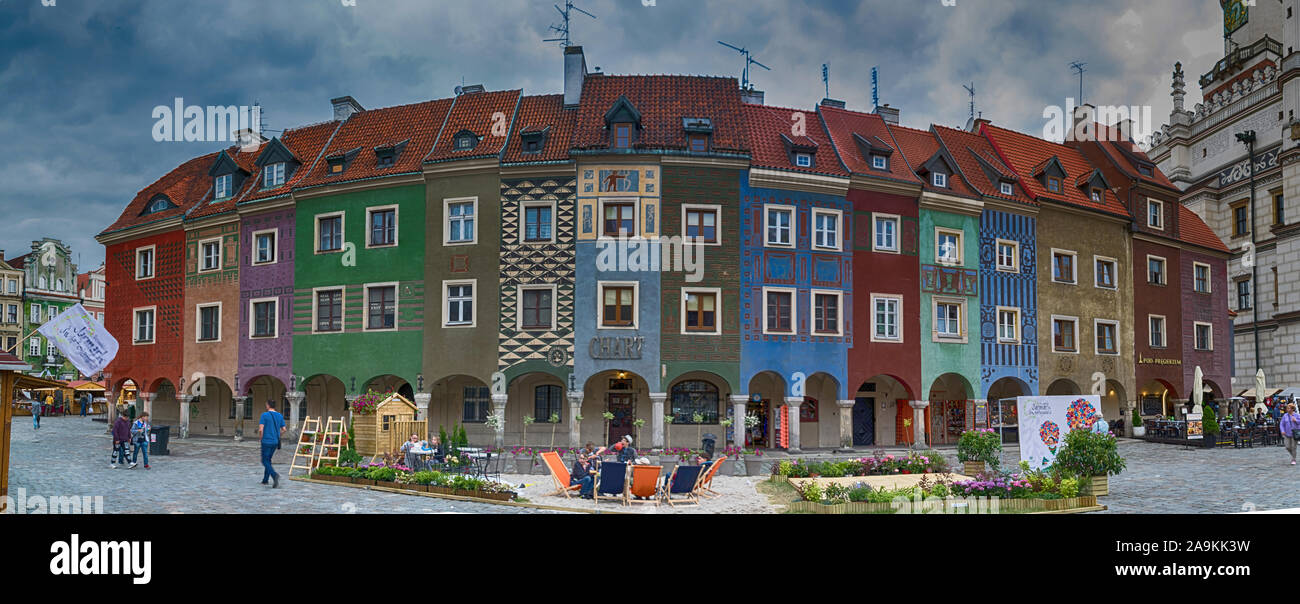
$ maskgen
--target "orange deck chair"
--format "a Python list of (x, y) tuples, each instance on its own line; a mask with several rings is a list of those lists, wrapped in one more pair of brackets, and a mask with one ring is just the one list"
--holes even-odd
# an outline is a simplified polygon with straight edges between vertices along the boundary
[(556, 491), (548, 494), (552, 496), (563, 494), (566, 498), (570, 498), (581, 489), (581, 484), (569, 485), (571, 478), (570, 473), (563, 463), (558, 454), (553, 451), (542, 452), (541, 457), (547, 466), (550, 474), (553, 480)]
[[(632, 465), (631, 483), (626, 492), (627, 502), (632, 503), (652, 503), (659, 504), (658, 497), (659, 479), (663, 466), (639, 465)], [(636, 499), (642, 496), (646, 499)]]
[(723, 463), (727, 460), (727, 456), (724, 455), (712, 463), (701, 479), (698, 486), (698, 494), (704, 497), (715, 498), (722, 495), (711, 489), (712, 483), (715, 476)]

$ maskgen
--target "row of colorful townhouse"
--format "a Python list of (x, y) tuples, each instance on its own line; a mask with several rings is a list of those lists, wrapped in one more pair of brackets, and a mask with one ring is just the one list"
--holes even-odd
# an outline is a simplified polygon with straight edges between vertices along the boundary
[(902, 127), (895, 108), (862, 114), (828, 99), (812, 110), (774, 108), (730, 78), (588, 74), (581, 47), (568, 47), (563, 94), (535, 96), (470, 87), (454, 98), (367, 111), (350, 97), (334, 99), (334, 120), (285, 131), (281, 137), (192, 159), (141, 192), (99, 239), (108, 249), (108, 327), (124, 345), (107, 372), (113, 391), (132, 381), (158, 424), (180, 425), (182, 433), (231, 434), (250, 429), (265, 400), (286, 401), (293, 427), (305, 416), (346, 416), (350, 401), (371, 390), (406, 394), (433, 427), (463, 425), (476, 443), (574, 444), (632, 435), (640, 446), (693, 446), (703, 432), (752, 447), (818, 448), (952, 442), (972, 425), (1014, 424), (1013, 409), (997, 402), (1021, 395), (1101, 393), (1106, 418), (1170, 413), (1200, 365), (1212, 398), (1224, 396), (1229, 373), (1226, 249), (1199, 219), (1179, 206), (1177, 189), (1128, 141), (1053, 143), (978, 121), (966, 129)]

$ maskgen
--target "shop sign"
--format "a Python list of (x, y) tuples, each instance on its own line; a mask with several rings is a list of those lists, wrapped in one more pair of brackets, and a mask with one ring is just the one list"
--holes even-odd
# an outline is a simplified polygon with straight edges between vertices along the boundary
[(1137, 364), (1171, 365), (1182, 365), (1182, 360), (1178, 359), (1147, 357), (1138, 356)]
[(635, 336), (633, 337), (593, 337), (589, 344), (589, 352), (592, 359), (624, 360), (632, 360), (641, 359), (644, 346), (644, 337)]

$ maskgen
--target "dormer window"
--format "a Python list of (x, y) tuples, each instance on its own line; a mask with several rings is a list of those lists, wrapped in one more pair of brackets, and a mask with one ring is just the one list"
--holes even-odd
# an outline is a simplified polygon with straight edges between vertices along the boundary
[(1047, 187), (1050, 191), (1058, 193), (1061, 191), (1061, 182), (1060, 178), (1048, 176), (1047, 181)]
[(168, 198), (162, 195), (158, 195), (149, 202), (141, 215), (145, 215), (164, 211), (176, 207)]
[(1163, 205), (1160, 201), (1154, 200), (1148, 200), (1148, 226), (1152, 228), (1163, 229)]
[(459, 151), (470, 150), (476, 147), (479, 141), (479, 137), (472, 132), (467, 131), (463, 131), (454, 136), (454, 150)]
[(1012, 183), (1006, 182), (1002, 182), (1000, 185), (1000, 191), (1002, 195), (1007, 196), (1012, 196), (1014, 191)]
[(541, 153), (544, 148), (546, 137), (550, 127), (545, 128), (527, 127), (520, 133), (522, 154), (536, 154)]
[(335, 175), (343, 173), (345, 168), (344, 163), (344, 159), (340, 157), (328, 159), (328, 174)]
[(390, 152), (388, 153), (382, 153), (377, 156), (376, 164), (378, 168), (385, 168), (392, 167), (395, 162), (395, 155)]
[(533, 140), (528, 140), (524, 141), (523, 146), (523, 153), (539, 153), (541, 149), (540, 150), (541, 141), (535, 139)]
[(1096, 188), (1090, 189), (1090, 197), (1093, 202), (1101, 203), (1103, 198), (1103, 194), (1101, 190)]
[(708, 151), (708, 135), (697, 134), (689, 136), (689, 147), (691, 152), (701, 153)]
[(613, 125), (613, 137), (614, 135), (613, 145), (615, 148), (624, 149), (630, 148), (632, 140), (632, 133), (633, 125), (628, 123), (621, 123)]
[(264, 187), (268, 188), (282, 186), (285, 181), (285, 162), (276, 162), (263, 167), (264, 174), (263, 175)]
[(795, 156), (795, 165), (799, 167), (805, 167), (803, 168), (811, 167), (812, 163), (812, 156), (807, 153), (797, 153)]
[(224, 199), (231, 196), (231, 182), (232, 176), (229, 174), (225, 174), (214, 178), (214, 199)]
[(873, 169), (880, 170), (887, 170), (888, 163), (886, 157), (879, 155), (873, 155), (871, 158), (871, 165)]
[(943, 173), (939, 172), (933, 172), (932, 175), (932, 182), (933, 186), (943, 188), (947, 188), (947, 175)]
[(1149, 177), (1153, 176), (1153, 170), (1151, 166), (1147, 165), (1139, 165), (1138, 168), (1141, 175)]

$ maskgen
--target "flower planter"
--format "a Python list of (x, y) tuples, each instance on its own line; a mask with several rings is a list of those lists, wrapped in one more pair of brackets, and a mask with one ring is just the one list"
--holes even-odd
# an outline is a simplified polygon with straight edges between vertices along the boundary
[(719, 466), (719, 468), (716, 475), (731, 476), (734, 468), (734, 463), (724, 462)]
[(1133, 437), (1137, 438), (1141, 438), (1145, 437), (1146, 430), (1144, 426), (1136, 426), (1132, 428), (1133, 432)]
[(985, 462), (979, 461), (962, 461), (963, 474), (968, 476), (975, 477), (985, 472), (986, 466)]
[(1107, 475), (1089, 477), (1087, 480), (1081, 481), (1079, 491), (1080, 495), (1093, 496), (1105, 496), (1109, 494), (1109, 480)]
[(760, 476), (762, 473), (764, 462), (763, 458), (758, 456), (746, 456), (744, 460), (746, 472), (745, 473), (749, 476)]
[(674, 456), (662, 456), (659, 464), (662, 468), (662, 474), (665, 476), (670, 476), (679, 463), (679, 459)]
[(398, 489), (404, 486), (396, 482), (388, 481), (374, 481), (374, 486), (379, 487), (391, 488)]
[(532, 472), (533, 460), (531, 456), (518, 456), (514, 456), (514, 473), (521, 474), (529, 474)]
[(546, 464), (540, 459), (534, 460), (532, 467), (532, 474), (537, 475), (549, 475), (549, 470)]
[(1218, 434), (1205, 433), (1202, 436), (1205, 448), (1215, 448)]
[(515, 497), (515, 493), (511, 492), (492, 492), (474, 491), (472, 496), (484, 499), (499, 501), (510, 501)]
[(745, 459), (739, 455), (735, 460), (727, 465), (732, 466), (732, 476), (744, 476), (748, 475)]
[(375, 481), (369, 479), (363, 478), (350, 478), (350, 481), (354, 484), (365, 486), (374, 486)]
[(451, 494), (452, 490), (449, 487), (433, 485), (427, 485), (427, 492), (437, 494)]

